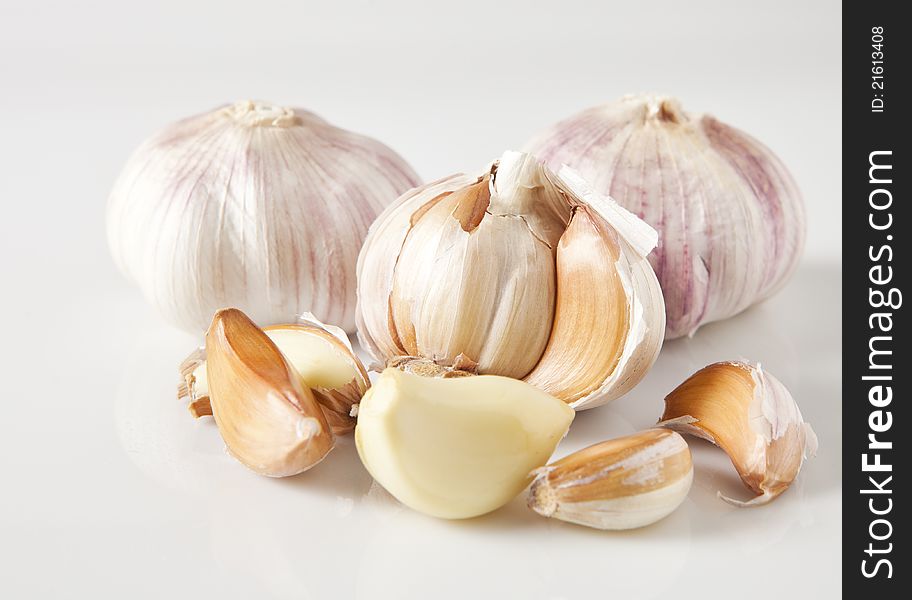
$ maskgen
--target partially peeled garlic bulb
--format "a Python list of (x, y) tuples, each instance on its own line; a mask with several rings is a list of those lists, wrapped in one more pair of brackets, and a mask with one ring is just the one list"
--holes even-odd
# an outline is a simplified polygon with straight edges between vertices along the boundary
[(297, 474), (318, 464), (334, 446), (334, 437), (322, 409), (309, 388), (303, 386), (297, 373), (269, 337), (238, 309), (226, 309), (216, 312), (206, 338), (208, 386), (212, 412), (221, 435), (230, 453), (253, 471), (267, 476), (280, 477)]
[(736, 506), (753, 506), (768, 503), (786, 490), (797, 476), (805, 459), (817, 451), (817, 438), (811, 426), (805, 422), (795, 401), (783, 384), (760, 367), (741, 362), (719, 362), (708, 366), (695, 373), (665, 398), (665, 411), (658, 425), (703, 438), (720, 447), (727, 453), (745, 485), (757, 495), (749, 501), (741, 501), (718, 494), (722, 499)]
[(690, 452), (686, 442), (679, 434), (668, 430), (652, 429), (643, 432), (595, 444), (539, 469), (530, 489), (528, 504), (535, 511), (544, 516), (600, 529), (621, 530), (645, 526), (664, 518), (681, 504), (689, 492), (693, 477), (693, 468)]
[(362, 462), (374, 478), (389, 492), (407, 506), (433, 516), (452, 519), (469, 518), (490, 512), (509, 502), (529, 484), (532, 470), (545, 464), (568, 429), (576, 413), (567, 405), (530, 385), (510, 378), (496, 376), (432, 377), (412, 374), (396, 368), (387, 368), (376, 380), (359, 405), (355, 439)]
[(204, 332), (214, 311), (226, 306), (237, 306), (262, 325), (288, 322), (304, 311), (354, 332), (356, 258), (368, 227), (384, 207), (420, 180), (402, 158), (378, 141), (335, 127), (307, 110), (281, 107), (262, 102), (244, 101), (174, 123), (143, 143), (127, 162), (111, 193), (107, 210), (108, 241), (116, 263), (142, 290), (146, 297), (168, 321), (192, 333)]
[[(304, 313), (296, 322), (264, 327), (263, 331), (290, 364), (304, 387), (308, 388), (320, 405), (334, 433), (338, 435), (351, 431), (355, 425), (355, 418), (351, 415), (352, 407), (358, 403), (370, 384), (366, 371), (351, 346), (345, 333), (339, 328), (324, 324), (308, 313)], [(183, 380), (178, 388), (178, 397), (187, 403), (191, 414), (198, 417), (212, 414), (209, 393), (209, 381), (205, 348), (200, 348), (189, 356), (182, 364), (180, 369)]]
[(533, 139), (526, 147), (554, 168), (566, 164), (577, 170), (597, 190), (643, 218), (660, 232), (658, 247), (649, 257), (661, 283), (666, 305), (668, 339), (693, 334), (701, 324), (727, 318), (774, 294), (784, 285), (800, 260), (805, 234), (805, 213), (800, 194), (790, 172), (766, 146), (747, 134), (706, 115), (686, 113), (676, 99), (659, 96), (628, 96), (617, 102), (589, 109), (563, 120)]
[(477, 176), (455, 175), (409, 191), (386, 209), (371, 227), (358, 261), (358, 334), (363, 344), (382, 365), (403, 356), (420, 357), (445, 366), (472, 365), (472, 372), (522, 379), (578, 409), (589, 408), (619, 397), (639, 382), (658, 356), (664, 333), (664, 309), (659, 284), (645, 257), (656, 244), (656, 231), (608, 199), (593, 192), (573, 171), (563, 170), (558, 176), (527, 153), (508, 152)]

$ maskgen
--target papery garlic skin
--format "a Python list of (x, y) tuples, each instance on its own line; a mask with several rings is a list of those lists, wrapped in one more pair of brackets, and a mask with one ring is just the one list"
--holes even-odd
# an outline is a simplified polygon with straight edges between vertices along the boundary
[(649, 257), (663, 288), (667, 315), (667, 339), (693, 334), (701, 324), (728, 318), (779, 291), (796, 268), (803, 249), (806, 226), (805, 211), (798, 187), (788, 170), (768, 148), (754, 138), (709, 116), (685, 113), (676, 99), (661, 96), (639, 95), (587, 110), (562, 121), (535, 137), (525, 148), (556, 169), (565, 163), (579, 172), (597, 191), (606, 194), (659, 230), (660, 243)]
[(664, 333), (664, 306), (658, 281), (644, 256), (656, 245), (657, 233), (629, 212), (594, 192), (569, 168), (556, 175), (531, 155), (509, 151), (478, 176), (455, 175), (409, 191), (380, 215), (370, 230), (358, 260), (358, 337), (381, 366), (402, 356), (422, 357), (450, 367), (457, 361), (473, 364), (475, 372), (524, 379), (578, 409), (593, 407), (623, 395), (642, 378), (658, 356)]
[(356, 257), (369, 225), (388, 203), (420, 180), (396, 153), (375, 140), (333, 126), (308, 111), (247, 100), (174, 123), (143, 143), (129, 159), (111, 193), (107, 210), (108, 241), (116, 263), (142, 290), (145, 296), (169, 322), (195, 334), (204, 331), (217, 308), (237, 306), (263, 325), (293, 321), (297, 315), (308, 310), (324, 321), (354, 331)]
[(658, 426), (703, 438), (720, 447), (727, 453), (745, 485), (758, 495), (751, 500), (741, 501), (719, 494), (720, 498), (734, 505), (744, 507), (766, 504), (784, 492), (797, 477), (805, 460), (816, 453), (818, 444), (816, 435), (809, 423), (805, 422), (793, 397), (780, 381), (757, 365), (737, 361), (713, 363), (695, 373), (665, 398), (665, 410)]

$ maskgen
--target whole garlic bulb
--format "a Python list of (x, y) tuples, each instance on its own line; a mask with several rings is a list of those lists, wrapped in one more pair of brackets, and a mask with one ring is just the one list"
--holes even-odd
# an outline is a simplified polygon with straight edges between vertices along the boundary
[(592, 192), (578, 175), (567, 169), (556, 175), (531, 155), (510, 151), (477, 176), (455, 175), (409, 191), (384, 211), (370, 229), (358, 261), (358, 333), (363, 345), (379, 362), (388, 363), (402, 356), (416, 356), (458, 369), (522, 379), (577, 408), (593, 407), (622, 395), (642, 379), (660, 351), (664, 332), (664, 307), (658, 282), (645, 257), (654, 246), (658, 235), (652, 228), (608, 199)]
[(388, 203), (420, 181), (411, 168), (394, 152), (375, 140), (333, 126), (308, 111), (247, 100), (174, 123), (143, 143), (129, 159), (110, 196), (107, 212), (109, 246), (118, 266), (141, 287), (144, 294), (169, 322), (194, 333), (205, 330), (216, 309), (235, 305), (263, 325), (293, 321), (301, 312), (311, 312), (324, 321), (354, 331), (356, 257), (369, 225)]
[(526, 147), (554, 168), (566, 164), (577, 170), (597, 191), (604, 193), (651, 224), (660, 234), (659, 246), (649, 257), (664, 291), (667, 317), (667, 339), (693, 334), (701, 324), (727, 318), (774, 294), (787, 281), (800, 259), (805, 233), (805, 213), (800, 194), (790, 173), (771, 151), (754, 138), (707, 115), (686, 114), (676, 99), (657, 96), (627, 96), (618, 102), (589, 109), (554, 125), (530, 142)]

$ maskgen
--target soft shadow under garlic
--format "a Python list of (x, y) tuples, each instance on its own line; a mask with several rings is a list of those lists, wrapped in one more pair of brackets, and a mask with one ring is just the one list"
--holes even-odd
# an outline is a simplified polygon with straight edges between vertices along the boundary
[(287, 477), (273, 480), (275, 484), (297, 489), (308, 495), (319, 495), (333, 497), (341, 504), (350, 504), (355, 510), (374, 484), (373, 479), (359, 459), (353, 438), (349, 436), (337, 438), (333, 449), (320, 464), (320, 468), (311, 469), (291, 477)]

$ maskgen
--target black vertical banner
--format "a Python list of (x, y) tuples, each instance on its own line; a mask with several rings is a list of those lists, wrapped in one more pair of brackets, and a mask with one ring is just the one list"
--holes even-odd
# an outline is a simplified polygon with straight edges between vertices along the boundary
[(843, 448), (843, 578), (845, 597), (890, 598), (908, 597), (911, 566), (898, 558), (909, 555), (908, 501), (910, 481), (907, 457), (912, 431), (906, 428), (912, 367), (908, 362), (908, 332), (904, 294), (912, 267), (907, 238), (912, 227), (905, 205), (909, 200), (912, 159), (908, 140), (910, 107), (908, 51), (911, 24), (899, 14), (905, 3), (847, 1), (843, 6)]

